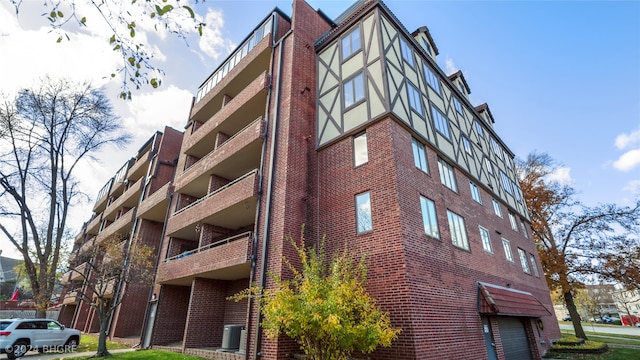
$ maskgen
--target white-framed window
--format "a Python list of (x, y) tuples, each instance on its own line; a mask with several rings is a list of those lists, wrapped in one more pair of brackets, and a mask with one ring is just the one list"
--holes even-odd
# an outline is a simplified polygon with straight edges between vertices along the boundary
[(412, 138), (412, 148), (414, 159), (414, 163), (417, 168), (427, 173), (428, 173), (428, 165), (426, 157), (426, 153), (425, 146), (415, 138)]
[(485, 158), (485, 165), (489, 174), (493, 175), (494, 173), (493, 165), (489, 158)]
[(360, 27), (358, 26), (352, 30), (343, 38), (341, 42), (342, 46), (342, 60), (346, 59), (361, 49), (360, 32)]
[(350, 106), (363, 99), (365, 94), (364, 87), (363, 75), (364, 74), (360, 73), (349, 80), (345, 81), (343, 85), (343, 93), (344, 107), (347, 108)]
[(493, 251), (489, 233), (489, 231), (481, 226), (479, 226), (479, 231), (481, 238), (484, 251), (489, 253), (493, 253)]
[(426, 63), (422, 65), (424, 66), (423, 67), (425, 79), (427, 83), (434, 91), (440, 95), (441, 93), (440, 87), (440, 83), (438, 78), (435, 74), (429, 67)]
[(462, 136), (461, 139), (462, 145), (465, 150), (466, 153), (470, 155), (472, 155), (472, 149), (471, 144), (469, 140), (466, 136)]
[(511, 194), (513, 193), (511, 187), (512, 183), (508, 176), (501, 170), (500, 169), (500, 174), (502, 183), (504, 188), (507, 193)]
[(540, 277), (539, 271), (537, 265), (535, 258), (536, 257), (532, 254), (528, 254), (530, 255), (531, 268), (532, 267), (534, 275), (537, 277)]
[(479, 203), (480, 204), (482, 204), (481, 196), (480, 193), (479, 188), (475, 183), (471, 182), (470, 183), (470, 187), (471, 195), (472, 199)]
[(440, 175), (441, 183), (453, 191), (457, 193), (457, 184), (455, 179), (455, 175), (453, 167), (441, 158), (438, 158), (438, 166)]
[(505, 255), (506, 259), (510, 262), (514, 262), (513, 255), (511, 249), (509, 240), (502, 238), (502, 241)]
[(479, 137), (484, 138), (484, 131), (482, 126), (478, 120), (474, 121), (476, 129), (476, 133), (477, 132)]
[(355, 195), (356, 211), (357, 233), (361, 233), (368, 232), (372, 230), (372, 216), (371, 201), (370, 192), (366, 192)]
[(434, 202), (420, 195), (420, 202), (425, 234), (426, 233), (429, 236), (439, 239), (439, 232), (436, 213), (435, 206)]
[(525, 273), (530, 274), (531, 274), (531, 272), (529, 264), (527, 257), (527, 253), (523, 250), (524, 249), (518, 248), (518, 252), (522, 268)]
[(498, 158), (503, 159), (503, 150), (501, 146), (496, 140), (494, 137), (490, 137), (490, 142), (492, 146), (494, 154), (498, 157)]
[(464, 219), (463, 217), (447, 209), (447, 215), (452, 242), (454, 246), (468, 250), (470, 249), (469, 246)]
[(492, 199), (492, 201), (494, 212), (498, 217), (503, 218), (500, 205), (498, 201), (494, 199)]
[(514, 231), (518, 232), (518, 226), (515, 214), (513, 212), (509, 211), (508, 210), (508, 215), (511, 227)]
[(368, 152), (366, 132), (363, 132), (353, 137), (354, 166), (359, 166), (368, 162)]
[(529, 238), (529, 233), (528, 235), (527, 227), (523, 219), (520, 219), (520, 223), (522, 231), (523, 235), (524, 233), (525, 238)]
[(429, 55), (433, 55), (432, 48), (431, 46), (425, 38), (423, 38), (425, 37), (421, 38), (422, 42), (422, 44), (425, 49), (428, 53)]
[(517, 201), (520, 202), (522, 198), (521, 195), (520, 191), (516, 183), (512, 181), (511, 183), (513, 191), (514, 196)]
[(423, 113), (421, 102), (421, 96), (419, 91), (413, 84), (409, 83), (407, 83), (407, 88), (409, 99), (410, 107), (416, 112), (420, 114), (424, 114)]
[(448, 123), (448, 119), (433, 105), (431, 105), (431, 109), (433, 118), (434, 119), (434, 123), (436, 130), (448, 139), (450, 139), (450, 135)]
[(462, 106), (459, 100), (455, 97), (453, 97), (454, 106), (456, 110), (459, 114), (463, 114), (463, 111)]
[(411, 47), (404, 38), (400, 40), (401, 46), (401, 50), (403, 59), (412, 67), (414, 67), (414, 62), (413, 51)]

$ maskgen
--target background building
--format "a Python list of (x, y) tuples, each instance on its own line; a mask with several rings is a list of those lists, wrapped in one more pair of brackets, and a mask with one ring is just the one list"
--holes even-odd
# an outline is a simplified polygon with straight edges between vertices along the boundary
[(273, 287), (266, 273), (288, 276), (281, 256), (296, 256), (284, 236), (297, 236), (304, 223), (306, 240), (313, 242), (326, 233), (329, 251), (345, 245), (366, 255), (370, 274), (367, 289), (391, 315), (393, 325), (403, 331), (391, 349), (379, 349), (370, 359), (527, 359), (540, 358), (560, 334), (534, 242), (529, 233), (529, 219), (515, 172), (513, 154), (493, 129), (494, 120), (487, 104), (476, 106), (469, 102), (470, 88), (461, 72), (447, 75), (434, 62), (439, 51), (426, 26), (409, 33), (381, 1), (358, 1), (333, 21), (301, 0), (294, 0), (291, 17), (277, 9), (263, 19), (229, 57), (200, 85), (189, 116), (174, 179), (175, 192), (169, 210), (148, 325), (143, 344), (222, 359), (249, 358), (279, 359), (299, 349), (290, 339), (268, 340), (257, 325), (261, 318), (254, 301), (230, 302), (225, 299), (253, 283)]

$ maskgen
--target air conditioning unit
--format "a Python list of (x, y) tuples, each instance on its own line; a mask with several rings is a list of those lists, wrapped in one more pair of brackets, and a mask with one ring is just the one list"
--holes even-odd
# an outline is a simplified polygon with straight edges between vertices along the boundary
[(246, 331), (247, 330), (243, 329), (241, 331), (239, 348), (236, 354), (245, 354), (246, 340)]
[(225, 325), (223, 334), (221, 350), (225, 351), (226, 350), (238, 350), (240, 346), (240, 341), (241, 333), (243, 329), (244, 325)]

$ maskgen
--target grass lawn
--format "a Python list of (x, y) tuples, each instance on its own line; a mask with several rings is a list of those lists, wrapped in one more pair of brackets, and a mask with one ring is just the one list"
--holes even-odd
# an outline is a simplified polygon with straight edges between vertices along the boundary
[[(631, 335), (621, 335), (592, 332), (585, 332), (591, 342), (592, 341), (606, 342), (610, 349), (605, 354), (578, 354), (556, 353), (549, 354), (547, 357), (555, 359), (588, 360), (619, 360), (640, 359), (640, 337)], [(573, 330), (562, 330), (562, 334), (566, 336), (574, 336)], [(636, 346), (638, 348), (628, 348), (616, 347), (617, 344)]]
[[(77, 348), (77, 352), (81, 352), (96, 351), (98, 346), (98, 337), (93, 335), (89, 335), (83, 334), (81, 337), (80, 344)], [(116, 349), (128, 348), (129, 346), (127, 345), (109, 341), (107, 339), (107, 349), (111, 350)]]

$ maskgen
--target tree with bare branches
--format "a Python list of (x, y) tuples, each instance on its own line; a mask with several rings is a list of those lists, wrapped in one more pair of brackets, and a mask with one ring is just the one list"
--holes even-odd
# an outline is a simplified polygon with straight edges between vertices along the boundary
[(110, 355), (106, 347), (106, 341), (109, 322), (113, 314), (124, 298), (125, 292), (129, 285), (138, 284), (150, 285), (154, 275), (154, 249), (138, 242), (134, 239), (130, 240), (126, 237), (116, 234), (101, 240), (94, 239), (87, 250), (78, 254), (77, 263), (85, 265), (80, 272), (76, 267), (70, 268), (70, 272), (79, 275), (79, 280), (82, 284), (82, 289), (77, 294), (79, 299), (93, 307), (99, 320), (100, 326), (96, 357), (102, 357)]
[(640, 199), (631, 207), (623, 207), (613, 204), (604, 204), (593, 207), (587, 207), (578, 201), (574, 190), (570, 185), (562, 184), (550, 177), (559, 166), (548, 154), (533, 152), (526, 159), (518, 161), (518, 170), (522, 189), (531, 218), (533, 235), (537, 243), (543, 268), (550, 289), (559, 289), (569, 312), (577, 337), (586, 338), (574, 300), (577, 288), (589, 276), (605, 281), (619, 281), (636, 287), (640, 286), (640, 274), (637, 265), (640, 260), (638, 249), (640, 228)]
[(63, 242), (71, 237), (67, 227), (68, 215), (70, 207), (86, 199), (80, 190), (76, 179), (78, 165), (108, 145), (120, 146), (128, 142), (129, 137), (123, 132), (123, 128), (104, 93), (88, 84), (74, 84), (64, 80), (56, 81), (45, 77), (38, 88), (21, 90), (14, 99), (4, 98), (0, 110), (0, 218), (0, 235), (6, 237), (22, 255), (37, 309), (36, 317), (44, 317), (56, 284), (56, 272), (61, 260), (61, 249)]

